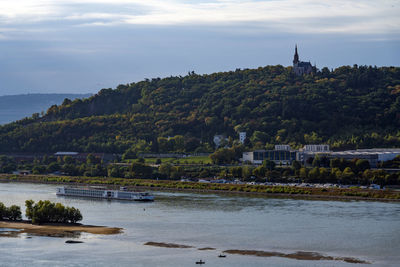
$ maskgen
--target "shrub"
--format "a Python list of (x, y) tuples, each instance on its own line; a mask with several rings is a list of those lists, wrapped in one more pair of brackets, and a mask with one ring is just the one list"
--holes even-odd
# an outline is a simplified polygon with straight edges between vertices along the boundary
[(75, 223), (78, 221), (82, 220), (82, 216), (79, 210), (73, 207), (65, 207), (60, 203), (53, 203), (47, 200), (43, 201), (42, 200), (35, 204), (34, 200), (28, 200), (25, 202), (26, 208), (26, 217), (32, 221), (32, 223), (39, 223), (37, 224), (44, 223), (54, 222), (63, 223)]
[(21, 210), (19, 206), (13, 205), (8, 208), (2, 203), (0, 201), (0, 220), (6, 219), (15, 221), (16, 220), (21, 220), (22, 218)]

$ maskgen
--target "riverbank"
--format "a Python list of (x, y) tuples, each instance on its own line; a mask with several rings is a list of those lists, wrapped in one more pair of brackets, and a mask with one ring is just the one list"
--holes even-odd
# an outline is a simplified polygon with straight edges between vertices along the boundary
[(0, 182), (15, 182), (36, 183), (69, 185), (96, 185), (105, 186), (116, 189), (122, 186), (126, 187), (130, 190), (146, 190), (169, 191), (183, 191), (201, 193), (222, 193), (261, 196), (309, 199), (346, 200), (394, 201), (400, 202), (400, 191), (394, 190), (380, 190), (353, 188), (314, 188), (290, 186), (273, 186), (261, 185), (227, 184), (204, 183), (173, 181), (167, 180), (154, 180), (138, 179), (116, 178), (84, 177), (78, 177), (64, 176), (60, 177), (37, 175), (28, 175), (24, 176), (0, 174)]
[(32, 235), (54, 237), (79, 237), (82, 232), (87, 233), (101, 235), (110, 235), (122, 233), (122, 228), (111, 227), (101, 226), (85, 225), (75, 224), (44, 224), (40, 225), (32, 224), (27, 221), (0, 221), (0, 228), (11, 229), (15, 229), (18, 231), (7, 231), (0, 235), (0, 236), (13, 237), (20, 235), (18, 234), (26, 233)]

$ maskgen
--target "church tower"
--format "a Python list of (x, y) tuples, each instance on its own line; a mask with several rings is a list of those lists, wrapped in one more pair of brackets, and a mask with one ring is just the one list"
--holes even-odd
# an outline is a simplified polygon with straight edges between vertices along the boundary
[(295, 52), (293, 62), (293, 70), (296, 75), (300, 76), (305, 74), (309, 74), (313, 72), (312, 66), (310, 62), (305, 62), (299, 61), (299, 57), (297, 47), (297, 43), (295, 47)]
[(295, 49), (295, 53), (293, 63), (294, 65), (298, 63), (299, 62), (299, 58), (297, 49), (297, 45), (296, 43)]

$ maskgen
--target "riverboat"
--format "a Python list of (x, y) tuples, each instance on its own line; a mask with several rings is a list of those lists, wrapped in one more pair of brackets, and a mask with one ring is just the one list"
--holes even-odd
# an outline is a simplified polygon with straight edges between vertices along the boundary
[(148, 192), (137, 192), (127, 191), (125, 188), (121, 187), (120, 190), (110, 190), (105, 188), (95, 187), (58, 187), (55, 195), (61, 196), (65, 196), (86, 197), (91, 198), (114, 199), (121, 200), (144, 201), (153, 201), (155, 197)]

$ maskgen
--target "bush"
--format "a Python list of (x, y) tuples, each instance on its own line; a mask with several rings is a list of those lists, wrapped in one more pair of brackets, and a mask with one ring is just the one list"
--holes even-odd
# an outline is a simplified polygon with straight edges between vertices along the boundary
[(22, 219), (22, 215), (21, 210), (19, 206), (13, 205), (8, 208), (2, 203), (0, 201), (0, 220), (6, 219), (16, 221), (16, 220), (20, 220)]
[(13, 205), (8, 208), (8, 219), (13, 221), (20, 220), (22, 219), (22, 215), (20, 207), (15, 205)]
[(42, 200), (35, 204), (34, 200), (28, 200), (25, 202), (26, 208), (26, 217), (32, 221), (32, 223), (49, 223), (53, 222), (62, 223), (75, 223), (78, 221), (82, 220), (82, 216), (79, 210), (73, 207), (65, 207), (60, 203), (53, 203), (47, 200), (43, 201)]

